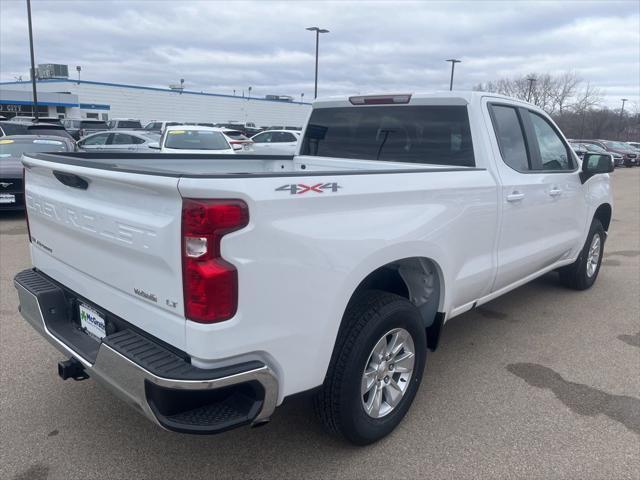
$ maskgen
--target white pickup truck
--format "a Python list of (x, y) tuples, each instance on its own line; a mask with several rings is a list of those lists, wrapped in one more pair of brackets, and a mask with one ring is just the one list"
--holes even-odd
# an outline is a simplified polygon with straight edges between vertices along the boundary
[(295, 157), (145, 154), (30, 154), (23, 157), (32, 267), (14, 277), (23, 317), (69, 359), (57, 365), (61, 378), (93, 378), (103, 383), (157, 424), (172, 431), (207, 434), (268, 421), (277, 406), (293, 394), (312, 390), (318, 415), (327, 428), (357, 444), (368, 444), (391, 432), (409, 409), (422, 378), (427, 350), (435, 349), (444, 322), (552, 270), (558, 271), (561, 285), (587, 290), (597, 277), (612, 213), (609, 174), (614, 169), (610, 155), (587, 153), (581, 162), (548, 115), (529, 104), (489, 93), (448, 93), (363, 96), (315, 101)]

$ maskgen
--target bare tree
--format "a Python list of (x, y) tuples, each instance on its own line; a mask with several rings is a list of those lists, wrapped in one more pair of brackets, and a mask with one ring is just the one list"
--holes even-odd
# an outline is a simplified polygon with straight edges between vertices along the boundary
[[(473, 89), (502, 94), (533, 103), (551, 115), (568, 138), (591, 138), (633, 140), (637, 141), (640, 134), (640, 109), (637, 104), (631, 105), (621, 114), (620, 109), (612, 110), (602, 105), (603, 92), (589, 83), (584, 83), (575, 72), (567, 72), (557, 75), (535, 72), (515, 78), (503, 78), (476, 85)], [(528, 80), (535, 77), (533, 84)], [(531, 87), (531, 95), (528, 94)]]

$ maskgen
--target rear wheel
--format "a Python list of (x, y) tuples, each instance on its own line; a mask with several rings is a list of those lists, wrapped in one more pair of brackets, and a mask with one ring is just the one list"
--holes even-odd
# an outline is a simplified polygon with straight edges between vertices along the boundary
[(601, 223), (598, 219), (594, 219), (592, 224), (584, 246), (577, 260), (571, 265), (564, 267), (560, 271), (560, 276), (561, 282), (566, 286), (578, 290), (584, 290), (589, 288), (594, 284), (600, 269), (604, 249), (605, 233)]
[(354, 444), (364, 445), (377, 441), (391, 432), (400, 422), (408, 410), (418, 389), (424, 369), (426, 354), (426, 335), (420, 312), (412, 303), (400, 296), (381, 291), (366, 291), (351, 303), (345, 315), (346, 327), (337, 340), (336, 348), (322, 389), (316, 397), (314, 402), (317, 414), (328, 430), (341, 435)]

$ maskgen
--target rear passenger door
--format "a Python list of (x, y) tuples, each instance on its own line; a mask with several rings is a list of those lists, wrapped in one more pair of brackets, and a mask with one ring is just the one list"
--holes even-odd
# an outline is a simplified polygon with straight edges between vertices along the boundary
[(294, 155), (297, 143), (297, 137), (293, 133), (287, 132), (274, 132), (271, 141), (271, 153), (281, 154), (288, 155)]
[(545, 118), (539, 114), (518, 106), (488, 102), (487, 113), (495, 133), (492, 143), (496, 168), (501, 181), (500, 201), (502, 214), (497, 257), (498, 269), (493, 291), (499, 290), (563, 259), (571, 256), (583, 230), (577, 226), (584, 220), (579, 201), (580, 187), (577, 165), (569, 147)]

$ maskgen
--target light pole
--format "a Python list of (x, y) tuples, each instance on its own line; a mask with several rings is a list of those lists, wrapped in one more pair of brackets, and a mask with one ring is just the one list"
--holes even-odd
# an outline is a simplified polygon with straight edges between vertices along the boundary
[(623, 122), (624, 118), (623, 117), (624, 113), (624, 109), (625, 103), (629, 100), (625, 98), (623, 98), (622, 100), (621, 98), (622, 104), (620, 115), (620, 139), (624, 138), (622, 134), (624, 129)]
[(450, 86), (450, 91), (452, 91), (454, 75), (455, 64), (457, 63), (461, 63), (461, 60), (451, 58), (453, 59), (447, 59), (446, 62), (451, 62), (451, 67)]
[(301, 103), (303, 103), (304, 99), (304, 93), (303, 91), (300, 95), (301, 99)]
[(31, 8), (31, 4), (30, 0), (27, 0), (28, 25), (29, 35), (30, 52), (31, 68), (31, 74), (33, 97), (33, 102), (34, 118), (37, 123), (39, 119), (38, 108), (37, 96), (36, 81), (36, 74), (34, 56), (33, 38), (32, 29)]
[(81, 76), (81, 66), (76, 66), (76, 68), (78, 76), (78, 84), (80, 84)]
[(532, 91), (533, 85), (537, 80), (535, 77), (531, 76), (526, 78), (529, 83), (528, 93), (527, 98), (527, 102), (530, 102)]
[(318, 67), (319, 45), (319, 35), (322, 33), (329, 33), (329, 30), (325, 29), (322, 29), (318, 27), (309, 27), (305, 30), (312, 31), (316, 31), (316, 37), (315, 60), (315, 72), (314, 95), (314, 99), (317, 98), (318, 76)]
[(251, 97), (252, 86), (249, 86), (248, 89), (248, 101)]

